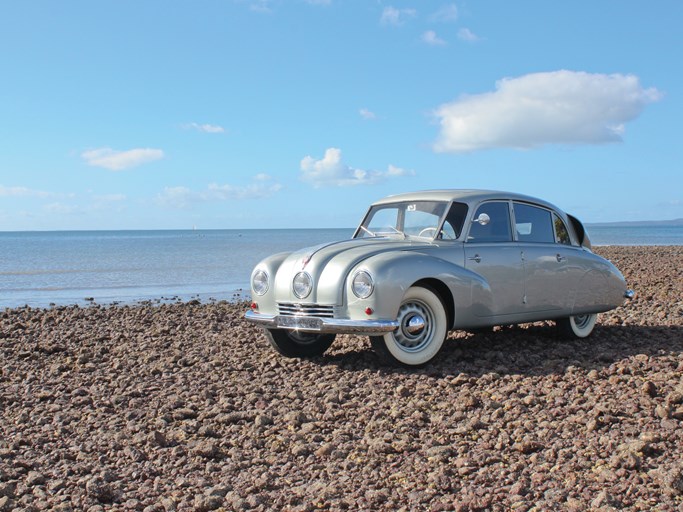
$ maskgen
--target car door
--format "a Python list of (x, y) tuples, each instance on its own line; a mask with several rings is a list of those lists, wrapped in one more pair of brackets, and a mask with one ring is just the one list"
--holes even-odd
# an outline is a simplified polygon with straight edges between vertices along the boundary
[(525, 276), (525, 294), (526, 312), (564, 311), (571, 307), (575, 286), (582, 274), (580, 266), (576, 265), (575, 250), (571, 245), (566, 227), (558, 215), (546, 208), (536, 205), (518, 202), (513, 202), (513, 214), (516, 237), (522, 258)]
[(465, 257), (465, 268), (482, 276), (487, 282), (490, 288), (490, 303), (477, 305), (473, 310), (475, 315), (485, 317), (500, 315), (511, 315), (524, 312), (525, 308), (523, 303), (524, 289), (524, 270), (518, 246), (513, 239), (511, 227), (510, 206), (509, 201), (490, 201), (480, 204), (474, 214), (464, 245)]

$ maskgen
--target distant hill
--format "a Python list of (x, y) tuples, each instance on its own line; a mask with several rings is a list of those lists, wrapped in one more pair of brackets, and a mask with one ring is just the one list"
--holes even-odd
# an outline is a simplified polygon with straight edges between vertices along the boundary
[(683, 217), (678, 219), (657, 221), (629, 221), (619, 222), (597, 223), (586, 223), (586, 227), (637, 227), (660, 226), (666, 226), (683, 227)]

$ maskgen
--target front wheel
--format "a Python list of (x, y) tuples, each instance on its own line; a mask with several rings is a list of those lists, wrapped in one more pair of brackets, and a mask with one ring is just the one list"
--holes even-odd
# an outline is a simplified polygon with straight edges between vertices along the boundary
[(585, 315), (570, 316), (572, 317), (557, 319), (556, 322), (557, 328), (560, 336), (567, 338), (584, 338), (590, 335), (592, 332), (596, 323), (597, 318), (597, 314), (583, 314)]
[(267, 339), (273, 348), (286, 357), (295, 358), (302, 358), (320, 356), (331, 346), (334, 341), (336, 336), (333, 334), (321, 334), (302, 332), (292, 330), (280, 329), (265, 329)]
[(436, 293), (427, 288), (416, 286), (408, 289), (399, 308), (397, 319), (399, 324), (397, 330), (381, 336), (370, 337), (371, 344), (380, 357), (390, 362), (412, 367), (425, 365), (435, 357), (441, 349), (448, 331), (446, 311), (441, 300)]

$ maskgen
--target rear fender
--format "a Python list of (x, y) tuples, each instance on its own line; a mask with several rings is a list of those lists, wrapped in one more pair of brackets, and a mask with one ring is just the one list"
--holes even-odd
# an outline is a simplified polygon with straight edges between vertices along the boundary
[(625, 279), (619, 270), (610, 262), (596, 255), (592, 255), (595, 263), (593, 268), (586, 272), (578, 284), (575, 302), (572, 309), (572, 315), (578, 315), (588, 313), (604, 312), (615, 308), (623, 304), (626, 287)]

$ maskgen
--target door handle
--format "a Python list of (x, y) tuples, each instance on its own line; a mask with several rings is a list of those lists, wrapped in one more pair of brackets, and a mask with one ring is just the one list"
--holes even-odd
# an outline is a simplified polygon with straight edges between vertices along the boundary
[(558, 253), (556, 256), (557, 262), (563, 262), (567, 260), (567, 258)]
[(471, 261), (475, 261), (476, 263), (480, 263), (481, 261), (481, 257), (477, 254), (474, 255), (474, 256), (467, 258)]

